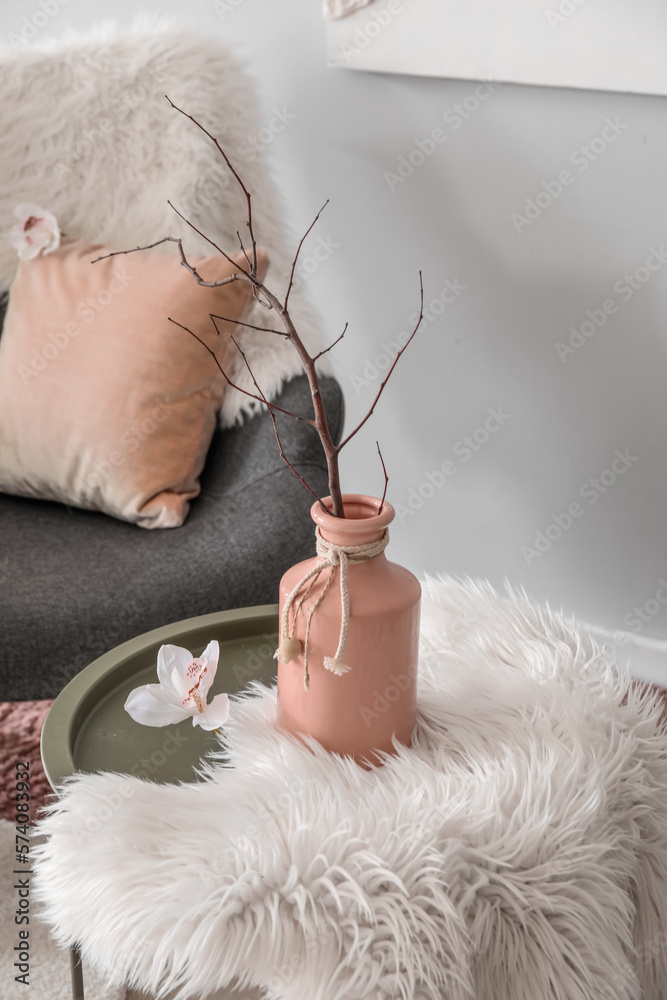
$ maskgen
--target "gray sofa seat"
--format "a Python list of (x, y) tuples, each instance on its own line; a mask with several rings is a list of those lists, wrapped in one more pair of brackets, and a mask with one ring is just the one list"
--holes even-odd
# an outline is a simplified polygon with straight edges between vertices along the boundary
[[(290, 565), (314, 554), (314, 527), (309, 512), (313, 499), (280, 458), (270, 417), (262, 412), (239, 427), (215, 433), (202, 478), (202, 491), (181, 528), (148, 531), (101, 514), (44, 502), (0, 494), (0, 700), (52, 699), (76, 673), (105, 651), (142, 632), (183, 618), (231, 608), (277, 601), (279, 578)], [(316, 432), (305, 423), (277, 415), (284, 449), (293, 464), (321, 497), (328, 493), (325, 459)], [(276, 402), (284, 408), (309, 417), (313, 411), (305, 375), (287, 382)], [(340, 437), (343, 418), (342, 390), (333, 378), (322, 378), (322, 392), (334, 434)]]

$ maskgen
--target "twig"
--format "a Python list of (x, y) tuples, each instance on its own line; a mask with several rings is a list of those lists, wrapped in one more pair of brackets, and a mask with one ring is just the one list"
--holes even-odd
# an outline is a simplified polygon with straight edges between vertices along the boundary
[[(419, 318), (412, 334), (396, 356), (383, 381), (367, 414), (348, 436), (338, 445), (334, 443), (323, 402), (316, 362), (342, 340), (347, 330), (347, 324), (339, 337), (329, 346), (313, 357), (309, 353), (292, 320), (288, 306), (299, 255), (305, 240), (328, 203), (324, 204), (299, 242), (292, 264), (288, 286), (283, 302), (258, 278), (257, 249), (253, 226), (251, 195), (218, 140), (204, 126), (165, 95), (172, 108), (194, 123), (215, 145), (245, 196), (247, 208), (247, 226), (252, 246), (252, 257), (246, 250), (241, 233), (237, 230), (238, 241), (248, 269), (243, 267), (169, 202), (170, 206), (183, 221), (234, 267), (234, 273), (217, 281), (206, 281), (188, 260), (180, 237), (169, 236), (145, 246), (122, 251), (114, 251), (96, 258), (95, 262), (113, 256), (152, 248), (166, 242), (174, 242), (178, 245), (181, 262), (201, 286), (218, 287), (243, 279), (251, 284), (253, 298), (265, 308), (275, 310), (285, 332), (240, 320), (233, 320), (214, 314), (208, 314), (219, 336), (216, 319), (251, 329), (286, 337), (295, 349), (308, 380), (313, 406), (313, 419), (304, 418), (269, 401), (257, 382), (244, 352), (233, 337), (258, 394), (251, 392), (232, 381), (221, 365), (215, 352), (196, 333), (169, 317), (170, 321), (194, 337), (210, 354), (227, 383), (233, 388), (257, 402), (266, 406), (272, 418), (281, 455), (289, 467), (315, 496), (313, 491), (289, 462), (284, 453), (277, 428), (275, 413), (281, 413), (306, 423), (317, 430), (326, 459), (332, 506), (330, 513), (337, 517), (345, 517), (341, 488), (338, 456), (343, 447), (355, 436), (371, 416), (398, 361), (416, 334), (422, 321), (424, 298), (422, 275), (420, 270), (420, 309)], [(385, 485), (380, 511), (385, 501), (388, 479), (384, 462), (380, 452), (385, 478)]]
[(218, 334), (220, 333), (214, 320), (220, 320), (252, 329), (257, 331), (273, 333), (279, 336), (286, 337), (290, 336), (286, 332), (264, 327), (258, 326), (241, 320), (233, 319), (210, 313), (209, 315)]
[(117, 255), (123, 255), (140, 251), (151, 249), (165, 242), (173, 242), (178, 245), (181, 258), (181, 263), (193, 276), (202, 287), (219, 287), (248, 277), (245, 271), (233, 260), (223, 253), (226, 258), (236, 268), (240, 269), (235, 273), (217, 281), (210, 282), (203, 279), (194, 266), (189, 263), (184, 252), (181, 237), (167, 236), (153, 243), (125, 250), (113, 251), (94, 259), (91, 264)]
[[(208, 236), (188, 219), (168, 199), (167, 203), (172, 209), (191, 229), (205, 240), (225, 258), (230, 263), (238, 270), (238, 277), (242, 278), (251, 282), (255, 287), (263, 287), (256, 275), (257, 271), (256, 258), (256, 252), (254, 253), (253, 264), (249, 264), (250, 270), (246, 271), (228, 254), (223, 250)], [(196, 273), (186, 259), (182, 250), (182, 262), (192, 273)], [(244, 255), (247, 259), (247, 255), (243, 249)], [(202, 279), (201, 284), (206, 284)]]
[[(252, 282), (254, 295), (265, 307), (275, 309), (302, 364), (308, 381), (313, 403), (314, 417), (313, 423), (318, 433), (326, 458), (329, 484), (334, 516), (345, 517), (340, 484), (338, 453), (329, 426), (321, 394), (315, 362), (308, 352), (295, 327), (287, 307), (290, 288), (284, 303), (257, 277), (257, 253), (253, 227), (251, 196), (217, 139), (195, 119), (178, 107), (167, 97), (172, 106), (191, 120), (213, 141), (246, 197), (248, 217), (247, 224), (252, 242), (253, 252), (252, 266), (249, 274), (241, 269), (236, 276)], [(192, 229), (218, 249), (217, 245), (185, 218)], [(292, 266), (292, 280), (298, 254), (298, 250)], [(324, 205), (308, 231), (308, 233), (323, 210)], [(186, 261), (186, 266), (194, 273), (194, 268)], [(185, 256), (181, 245), (181, 256), (184, 263)], [(251, 393), (241, 390), (252, 398), (257, 398)], [(258, 298), (260, 291), (265, 300)], [(199, 275), (196, 280), (204, 284)], [(302, 239), (299, 248), (303, 243), (307, 232)], [(228, 259), (228, 255), (220, 251)]]
[(314, 356), (313, 361), (314, 363), (325, 354), (333, 349), (343, 338), (347, 330), (349, 324), (346, 322), (345, 326), (342, 333), (327, 347)]
[(315, 498), (325, 512), (330, 513), (328, 509), (317, 494), (300, 474), (292, 465), (288, 459), (284, 451), (279, 433), (275, 415), (267, 399), (265, 394), (259, 385), (249, 363), (246, 355), (240, 345), (233, 336), (230, 336), (240, 354), (255, 386), (258, 392), (267, 406), (272, 423), (280, 454), (287, 466)]
[(315, 218), (299, 242), (295, 256), (293, 260), (291, 270), (288, 288), (284, 299), (283, 308), (287, 309), (289, 297), (293, 284), (295, 269), (302, 246), (305, 240), (319, 219), (321, 214), (329, 203), (329, 199), (327, 199), (324, 204), (315, 217)]
[(241, 249), (247, 262), (249, 268), (253, 268), (249, 257), (248, 256), (239, 231), (237, 229), (237, 235)]
[(137, 251), (151, 249), (165, 242), (174, 242), (180, 245), (182, 239), (174, 237), (165, 237), (155, 242), (150, 244), (129, 249), (110, 252), (95, 259), (90, 263), (94, 263), (117, 255), (133, 253)]
[(247, 224), (252, 245), (253, 262), (251, 270), (255, 274), (257, 270), (257, 253), (252, 220), (252, 211), (251, 196), (241, 178), (233, 166), (227, 155), (217, 139), (197, 120), (179, 107), (166, 95), (165, 96), (171, 107), (178, 111), (190, 120), (211, 139), (222, 156), (226, 164), (232, 173), (242, 190), (246, 198), (248, 219)]
[(367, 414), (348, 436), (336, 447), (338, 454), (342, 449), (358, 432), (364, 425), (373, 413), (379, 399), (398, 361), (415, 336), (423, 318), (423, 309), (424, 297), (422, 273), (420, 269), (419, 275), (420, 281), (420, 311), (418, 320), (412, 333), (409, 338), (397, 354), (393, 362), (380, 386), (379, 390)]
[(381, 514), (385, 501), (388, 483), (389, 480), (385, 464), (378, 441), (375, 442), (382, 466), (384, 477), (384, 487), (381, 502), (378, 511), (378, 516)]
[(314, 427), (314, 421), (306, 417), (302, 417), (275, 404), (269, 401), (265, 397), (255, 395), (232, 381), (222, 367), (216, 354), (205, 342), (201, 337), (187, 327), (168, 316), (169, 321), (194, 337), (208, 352), (213, 358), (219, 370), (229, 385), (231, 387), (246, 395), (260, 403), (265, 403), (270, 410), (275, 410)]

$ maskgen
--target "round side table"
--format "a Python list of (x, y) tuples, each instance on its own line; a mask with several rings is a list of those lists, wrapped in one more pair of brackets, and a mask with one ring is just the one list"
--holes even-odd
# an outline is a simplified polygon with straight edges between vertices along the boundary
[[(178, 724), (158, 728), (142, 726), (134, 722), (124, 710), (125, 701), (131, 689), (147, 683), (157, 683), (157, 651), (162, 644), (180, 645), (198, 655), (213, 638), (220, 643), (220, 658), (210, 697), (222, 692), (235, 693), (252, 681), (272, 683), (276, 675), (276, 662), (273, 657), (278, 641), (278, 604), (215, 613), (184, 620), (147, 632), (112, 649), (83, 669), (63, 690), (55, 700), (46, 718), (41, 735), (41, 757), (48, 780), (55, 791), (64, 778), (77, 772), (115, 771), (162, 783), (199, 780), (195, 768), (206, 754), (219, 746), (216, 736), (193, 725), (190, 717)], [(73, 1000), (84, 1000), (83, 974), (80, 954), (75, 946), (70, 953)]]

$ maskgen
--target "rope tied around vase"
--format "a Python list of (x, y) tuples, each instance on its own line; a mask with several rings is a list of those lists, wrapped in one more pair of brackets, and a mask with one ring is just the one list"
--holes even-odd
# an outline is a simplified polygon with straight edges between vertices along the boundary
[[(351, 668), (343, 662), (348, 641), (350, 614), (350, 603), (348, 583), (348, 566), (368, 561), (381, 554), (388, 544), (389, 536), (387, 529), (379, 540), (355, 546), (343, 546), (327, 541), (321, 534), (319, 525), (316, 529), (316, 550), (320, 561), (305, 574), (286, 599), (282, 610), (280, 626), (280, 644), (274, 655), (284, 665), (304, 653), (304, 689), (309, 690), (308, 651), (309, 635), (313, 616), (322, 603), (332, 584), (336, 573), (336, 568), (340, 567), (341, 624), (338, 646), (333, 657), (324, 656), (324, 667), (337, 675), (346, 674)], [(294, 635), (297, 619), (304, 603), (322, 573), (328, 569), (329, 576), (318, 598), (308, 610), (303, 648), (301, 643)], [(291, 628), (289, 622), (290, 609), (294, 606)], [(304, 593), (298, 596), (304, 586)]]

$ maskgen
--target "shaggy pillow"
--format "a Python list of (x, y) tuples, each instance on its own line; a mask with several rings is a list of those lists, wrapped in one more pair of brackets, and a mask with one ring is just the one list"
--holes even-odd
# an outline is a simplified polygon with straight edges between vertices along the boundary
[[(42, 30), (21, 49), (0, 46), (0, 233), (9, 230), (15, 205), (29, 201), (48, 207), (68, 233), (120, 249), (150, 243), (168, 235), (182, 237), (189, 257), (209, 254), (212, 248), (167, 205), (167, 198), (199, 229), (225, 248), (238, 246), (237, 230), (245, 231), (247, 202), (215, 146), (197, 126), (169, 106), (165, 95), (204, 124), (231, 156), (252, 196), (254, 230), (271, 261), (273, 286), (285, 290), (298, 240), (318, 208), (314, 202), (292, 233), (286, 223), (284, 201), (272, 175), (270, 159), (277, 140), (256, 150), (248, 147), (248, 137), (257, 136), (267, 122), (256, 93), (257, 86), (231, 37), (225, 41), (212, 30), (195, 30), (182, 23), (157, 16), (137, 19), (132, 27), (106, 23), (52, 37)], [(285, 338), (253, 330), (245, 339), (244, 350), (262, 388), (272, 398), (284, 383), (302, 371), (298, 356)], [(308, 275), (306, 265), (319, 237), (332, 240), (326, 216), (305, 243), (290, 300), (290, 316), (313, 355), (323, 348), (319, 322), (307, 300)], [(261, 408), (248, 396), (230, 388), (224, 393), (221, 410), (222, 424), (229, 427)], [(0, 290), (8, 288), (16, 275), (16, 253), (8, 242), (0, 240)], [(235, 359), (233, 381), (252, 392), (253, 384), (240, 356)], [(276, 124), (290, 131), (295, 106), (276, 106), (283, 119)], [(254, 302), (248, 321), (266, 327), (264, 311)]]
[[(183, 324), (216, 349), (221, 364), (229, 366), (235, 350), (227, 334), (235, 329), (232, 323), (217, 323), (222, 335), (217, 338), (209, 313), (240, 320), (251, 299), (251, 286), (243, 280), (214, 288), (200, 287), (177, 256), (146, 252), (109, 258), (92, 264), (107, 248), (69, 239), (58, 251), (21, 262), (11, 292), (0, 345), (0, 491), (56, 501), (106, 513), (148, 528), (178, 527), (186, 516), (190, 500), (200, 492), (199, 481), (226, 383), (208, 352), (188, 333), (168, 321), (168, 316)], [(235, 268), (220, 255), (194, 261), (205, 280), (218, 280), (234, 273)], [(237, 270), (246, 265), (242, 254), (236, 255)], [(266, 255), (261, 255), (262, 270), (266, 269)]]

